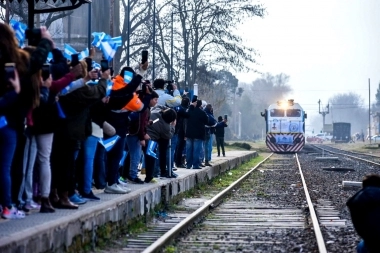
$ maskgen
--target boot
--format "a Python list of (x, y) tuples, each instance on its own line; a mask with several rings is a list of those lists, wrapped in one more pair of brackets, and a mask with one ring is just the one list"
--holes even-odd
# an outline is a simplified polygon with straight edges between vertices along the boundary
[(55, 210), (52, 206), (49, 200), (49, 198), (42, 197), (41, 200), (41, 205), (40, 212), (43, 213), (51, 213), (55, 212)]
[(49, 198), (50, 199), (49, 203), (51, 203), (53, 207), (57, 207), (59, 202), (59, 198), (57, 193), (57, 189), (55, 188), (51, 190)]
[(68, 192), (66, 191), (59, 194), (60, 200), (59, 198), (58, 206), (55, 208), (68, 209), (78, 209), (78, 205), (76, 205), (71, 202), (70, 201), (68, 197)]

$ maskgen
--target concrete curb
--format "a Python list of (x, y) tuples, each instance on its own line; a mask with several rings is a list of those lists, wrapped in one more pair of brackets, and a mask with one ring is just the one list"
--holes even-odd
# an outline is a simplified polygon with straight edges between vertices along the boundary
[(9, 236), (0, 237), (0, 252), (5, 253), (11, 253), (16, 252), (20, 253), (56, 252), (64, 252), (69, 246), (73, 244), (73, 239), (78, 235), (83, 235), (90, 231), (94, 232), (99, 227), (109, 222), (125, 222), (136, 217), (150, 213), (155, 207), (163, 201), (168, 201), (180, 193), (184, 192), (191, 189), (200, 182), (204, 182), (217, 176), (224, 172), (233, 168), (248, 160), (258, 156), (257, 152), (252, 151), (220, 162), (215, 163), (212, 167), (208, 167), (198, 171), (196, 173), (183, 176), (155, 184), (150, 185), (126, 195), (122, 195), (111, 200), (104, 201), (90, 208), (76, 211), (71, 214), (40, 225), (24, 229), (20, 232), (14, 233)]

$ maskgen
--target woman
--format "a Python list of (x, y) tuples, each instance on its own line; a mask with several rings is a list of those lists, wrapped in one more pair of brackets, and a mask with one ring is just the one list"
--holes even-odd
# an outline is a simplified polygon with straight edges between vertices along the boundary
[[(1, 178), (0, 187), (2, 195), (1, 199), (1, 203), (3, 207), (2, 217), (8, 219), (13, 219), (22, 218), (26, 215), (12, 206), (12, 188), (14, 193), (16, 197), (22, 180), (22, 164), (23, 150), (24, 146), (21, 141), (24, 131), (24, 121), (29, 111), (38, 105), (39, 95), (30, 83), (30, 76), (40, 70), (47, 58), (48, 52), (52, 50), (53, 45), (50, 34), (45, 27), (41, 27), (41, 39), (34, 53), (29, 57), (26, 52), (18, 47), (18, 43), (11, 28), (6, 24), (0, 23), (0, 80), (2, 80), (0, 84), (0, 90), (1, 104), (3, 104), (3, 109), (0, 113), (0, 118), (3, 117), (8, 124), (0, 129), (0, 148), (1, 152), (0, 167)], [(6, 80), (4, 69), (5, 63), (15, 63), (16, 69), (15, 73), (19, 73), (19, 79), (21, 88), (16, 89), (17, 85), (11, 79), (10, 83)], [(18, 157), (14, 158), (16, 149), (19, 150)], [(11, 165), (12, 170), (13, 188), (11, 181)]]

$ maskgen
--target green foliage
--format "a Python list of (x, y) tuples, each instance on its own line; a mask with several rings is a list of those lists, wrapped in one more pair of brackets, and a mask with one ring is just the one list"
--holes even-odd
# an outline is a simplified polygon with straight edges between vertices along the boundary
[(225, 143), (225, 146), (234, 147), (242, 148), (243, 149), (249, 150), (253, 147), (250, 146), (250, 144), (243, 142), (235, 142), (231, 144)]

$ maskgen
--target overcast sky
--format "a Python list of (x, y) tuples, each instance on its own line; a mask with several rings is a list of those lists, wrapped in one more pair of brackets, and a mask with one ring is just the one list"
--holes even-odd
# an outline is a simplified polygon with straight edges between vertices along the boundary
[[(290, 76), (290, 84), (295, 92), (288, 98), (293, 98), (303, 106), (310, 116), (318, 116), (318, 99), (327, 104), (329, 98), (335, 94), (352, 91), (361, 95), (364, 100), (365, 106), (368, 107), (368, 78), (371, 78), (371, 103), (374, 102), (376, 89), (380, 80), (380, 0), (320, 0), (316, 1), (306, 0), (266, 0), (261, 2), (266, 6), (267, 14), (263, 19), (255, 18), (241, 26), (238, 33), (243, 35), (245, 45), (250, 45), (260, 52), (261, 56), (257, 59), (260, 65), (254, 67), (261, 72), (269, 72), (275, 75), (282, 72)], [(251, 73), (240, 73), (236, 75), (240, 81), (250, 83), (258, 76)]]

